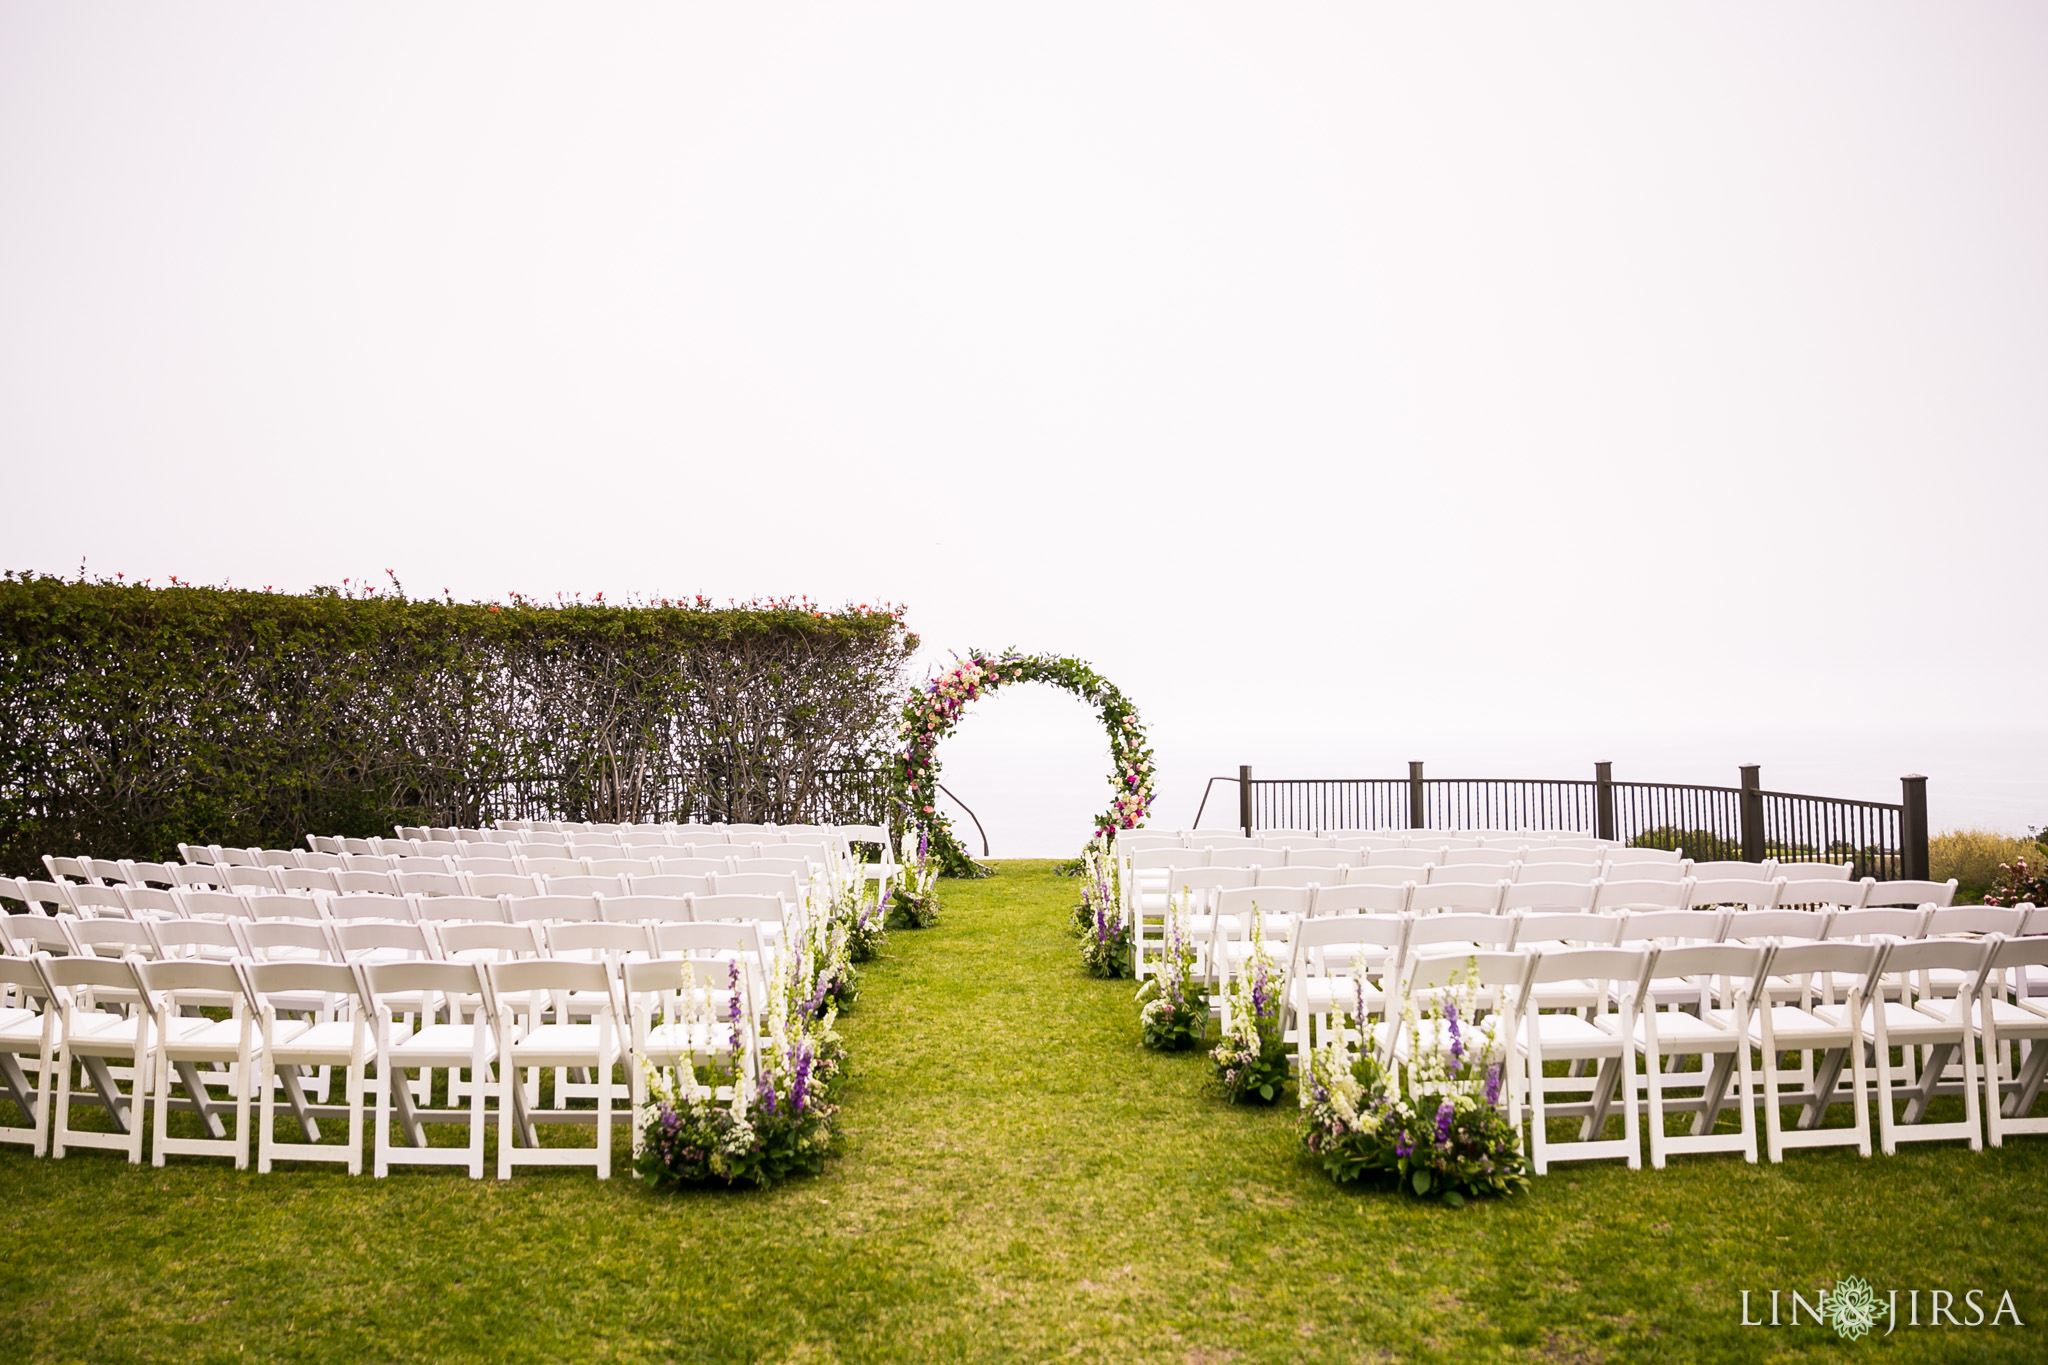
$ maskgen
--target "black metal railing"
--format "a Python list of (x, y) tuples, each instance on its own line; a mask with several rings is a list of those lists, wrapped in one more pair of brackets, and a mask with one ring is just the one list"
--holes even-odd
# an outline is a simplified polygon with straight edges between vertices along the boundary
[(1757, 766), (1744, 766), (1739, 787), (1614, 781), (1610, 763), (1597, 763), (1593, 780), (1431, 779), (1417, 761), (1406, 779), (1254, 779), (1251, 768), (1209, 780), (1195, 819), (1198, 827), (1216, 782), (1238, 785), (1238, 825), (1247, 833), (1277, 829), (1531, 829), (1578, 832), (1642, 847), (1682, 848), (1693, 860), (1851, 861), (1858, 875), (1888, 880), (1927, 877), (1926, 779), (1916, 774), (1902, 779), (1902, 801), (1897, 804), (1764, 791)]

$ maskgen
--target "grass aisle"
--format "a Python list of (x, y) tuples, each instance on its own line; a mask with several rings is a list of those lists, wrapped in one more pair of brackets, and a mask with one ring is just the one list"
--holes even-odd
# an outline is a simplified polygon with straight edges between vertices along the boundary
[[(1977, 1156), (1948, 1143), (1890, 1158), (1799, 1152), (1783, 1168), (1698, 1157), (1662, 1173), (1564, 1167), (1523, 1198), (1451, 1211), (1334, 1187), (1296, 1156), (1291, 1100), (1280, 1112), (1233, 1109), (1207, 1093), (1203, 1059), (1147, 1055), (1138, 1045), (1130, 984), (1086, 979), (1065, 925), (1076, 887), (1041, 863), (1009, 863), (989, 882), (942, 883), (946, 920), (925, 933), (896, 933), (843, 1026), (857, 1069), (844, 1097), (845, 1150), (823, 1177), (761, 1193), (652, 1195), (629, 1178), (599, 1186), (587, 1173), (524, 1172), (508, 1184), (412, 1170), (380, 1182), (299, 1166), (263, 1178), (188, 1159), (159, 1172), (88, 1152), (54, 1163), (0, 1150), (0, 1360), (257, 1358), (279, 1360), (986, 1360), (1205, 1361), (1826, 1359), (1879, 1349), (1891, 1360), (2048, 1359), (2048, 1143), (2036, 1138)], [(1741, 1328), (1739, 1290), (1814, 1290), (1850, 1273), (1884, 1287), (2013, 1290), (2025, 1329), (1899, 1331), (1881, 1345), (1840, 1346), (1827, 1328)]]

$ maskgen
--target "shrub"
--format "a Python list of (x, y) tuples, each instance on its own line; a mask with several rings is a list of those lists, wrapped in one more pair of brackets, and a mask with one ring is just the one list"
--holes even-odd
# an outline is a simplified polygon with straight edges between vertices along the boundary
[(309, 832), (372, 835), (399, 825), (479, 825), (504, 816), (614, 820), (883, 818), (888, 778), (862, 779), (883, 752), (902, 665), (916, 642), (893, 612), (857, 608), (826, 614), (794, 600), (716, 609), (702, 599), (635, 606), (452, 603), (324, 588), (302, 595), (182, 586), (166, 589), (11, 573), (0, 577), (0, 871), (29, 872), (45, 852), (162, 859), (180, 842), (291, 846)]
[(2032, 837), (2017, 837), (1981, 829), (1950, 830), (1929, 839), (1930, 876), (1939, 881), (1954, 878), (1958, 881), (1957, 902), (1978, 904), (2000, 882), (2002, 868), (2024, 859), (2037, 868), (2048, 862), (2048, 851)]

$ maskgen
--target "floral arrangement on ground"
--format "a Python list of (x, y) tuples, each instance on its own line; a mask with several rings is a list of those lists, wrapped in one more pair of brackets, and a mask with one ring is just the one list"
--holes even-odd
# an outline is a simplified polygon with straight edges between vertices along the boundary
[[(738, 958), (726, 961), (722, 975), (708, 963), (703, 977), (691, 963), (667, 1010), (667, 1022), (689, 1041), (690, 1058), (665, 1067), (642, 1062), (646, 1098), (638, 1121), (635, 1168), (654, 1187), (749, 1184), (760, 1187), (819, 1171), (836, 1146), (836, 1093), (845, 1073), (845, 1047), (835, 1028), (838, 1013), (858, 997), (857, 961), (878, 955), (886, 938), (883, 907), (868, 897), (866, 876), (858, 862), (837, 857), (812, 882), (808, 911), (792, 943), (768, 951), (765, 979), (757, 982)], [(749, 1029), (749, 1002), (759, 991), (759, 1024)]]
[(1206, 987), (1197, 975), (1198, 958), (1189, 929), (1186, 891), (1174, 894), (1168, 902), (1159, 963), (1137, 992), (1144, 1046), (1157, 1051), (1186, 1051), (1206, 1044), (1210, 1013)]
[(1389, 1066), (1353, 1048), (1353, 1040), (1368, 1037), (1358, 1022), (1369, 1017), (1362, 991), (1355, 1013), (1340, 1016), (1328, 1044), (1311, 1053), (1311, 1074), (1302, 1086), (1302, 1139), (1306, 1150), (1336, 1182), (1383, 1182), (1419, 1198), (1434, 1198), (1456, 1208), (1471, 1197), (1505, 1195), (1528, 1187), (1518, 1125), (1501, 1111), (1503, 1040), (1496, 1036), (1499, 1012), (1479, 1019), (1474, 973), (1466, 972), (1419, 1014), (1411, 1002), (1400, 1023), (1406, 1063)]
[(934, 857), (928, 829), (904, 830), (888, 921), (894, 928), (927, 929), (938, 922), (941, 908), (936, 892), (936, 882), (941, 870), (940, 860)]
[(1122, 897), (1116, 861), (1105, 838), (1099, 835), (1085, 849), (1080, 860), (1081, 896), (1075, 912), (1075, 931), (1080, 935), (1083, 966), (1091, 975), (1112, 979), (1129, 978), (1133, 972), (1133, 930)]
[[(1211, 1055), (1222, 1092), (1233, 1102), (1270, 1105), (1279, 1102), (1290, 1074), (1281, 1025), (1282, 990), (1279, 971), (1265, 944), (1263, 917), (1254, 902), (1250, 915), (1241, 970), (1227, 973), (1222, 995), (1221, 1039)], [(1235, 944), (1218, 941), (1218, 952), (1230, 952)]]

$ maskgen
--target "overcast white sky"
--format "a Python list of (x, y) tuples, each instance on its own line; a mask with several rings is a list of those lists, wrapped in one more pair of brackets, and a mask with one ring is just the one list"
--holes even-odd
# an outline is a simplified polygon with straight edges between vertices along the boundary
[[(1577, 775), (1600, 757), (1631, 778), (1733, 782), (1737, 762), (1763, 762), (1767, 785), (1894, 800), (1900, 772), (1929, 772), (1936, 824), (2048, 822), (2042, 515), (2048, 468), (2048, 9), (2040, 5), (982, 6), (43, 5), (4, 0), (0, 16), (0, 553), (7, 566), (302, 587), (393, 567), (412, 591), (778, 594), (904, 602), (928, 646), (1053, 649), (1090, 658), (1144, 706), (1161, 759), (1163, 820), (1186, 824), (1204, 777), (1249, 761), (1271, 776), (1389, 774), (1422, 757), (1441, 775)], [(1000, 696), (941, 755), (1002, 854), (1066, 852), (1101, 802), (1102, 743), (1076, 702)]]

